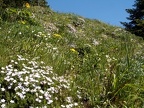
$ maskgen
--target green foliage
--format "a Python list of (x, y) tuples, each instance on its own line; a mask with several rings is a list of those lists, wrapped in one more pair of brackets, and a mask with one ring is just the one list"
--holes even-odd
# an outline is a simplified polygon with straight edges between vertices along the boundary
[(1, 13), (0, 11), (1, 15), (0, 16), (1, 16), (1, 20), (10, 22), (14, 22), (21, 21), (26, 22), (33, 25), (33, 24), (36, 25), (37, 24), (33, 17), (32, 18), (32, 13), (28, 11), (30, 10), (24, 9), (20, 9), (12, 8), (8, 8), (4, 10), (2, 9)]
[(11, 0), (13, 1), (9, 0), (0, 0), (0, 7), (6, 9), (4, 8), (12, 7), (17, 8), (21, 8), (26, 4), (24, 3), (29, 3), (30, 5), (37, 6), (41, 6), (45, 7), (49, 5), (48, 4), (46, 0)]
[(1, 4), (3, 8), (12, 7), (19, 8), (17, 7), (22, 7), (25, 2), (25, 0), (18, 0), (20, 1), (15, 0), (11, 1), (12, 0), (2, 0), (2, 4)]
[(121, 23), (125, 26), (126, 30), (130, 31), (131, 33), (135, 34), (144, 38), (144, 31), (143, 33), (144, 29), (144, 1), (142, 0), (136, 0), (134, 5), (132, 5), (136, 8), (130, 9), (126, 9), (127, 13), (129, 13), (130, 14), (128, 18), (127, 19), (131, 21), (127, 23), (128, 22), (123, 22)]
[(44, 7), (48, 6), (47, 3), (47, 1), (45, 0), (32, 0), (30, 1), (31, 5), (36, 6), (40, 6)]
[(0, 0), (0, 8), (3, 8), (1, 7), (5, 4), (3, 4), (3, 0)]

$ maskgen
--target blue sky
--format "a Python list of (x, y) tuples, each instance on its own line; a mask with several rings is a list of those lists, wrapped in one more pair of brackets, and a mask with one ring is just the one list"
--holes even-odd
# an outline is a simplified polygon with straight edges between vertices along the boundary
[(85, 18), (96, 19), (104, 22), (115, 26), (123, 26), (120, 23), (120, 21), (124, 22), (128, 22), (129, 21), (125, 18), (129, 16), (129, 15), (125, 10), (125, 9), (129, 9), (133, 8), (132, 5), (133, 5), (135, 0), (46, 0), (48, 1), (48, 5), (50, 5), (51, 9), (57, 12), (70, 13), (72, 13), (85, 17)]

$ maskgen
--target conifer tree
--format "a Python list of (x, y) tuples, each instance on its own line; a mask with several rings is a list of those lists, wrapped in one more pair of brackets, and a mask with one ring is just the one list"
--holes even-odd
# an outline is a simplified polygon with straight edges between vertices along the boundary
[(129, 20), (131, 21), (129, 22), (121, 22), (125, 27), (125, 29), (136, 35), (144, 38), (144, 0), (135, 0), (135, 4), (132, 6), (135, 8), (130, 9), (126, 9), (127, 13), (131, 14), (129, 15), (130, 16), (126, 18)]
[(47, 1), (45, 0), (31, 0), (31, 4), (34, 6), (43, 6), (43, 7), (47, 6)]
[[(18, 7), (22, 7), (24, 2), (27, 1), (25, 0), (1, 0), (3, 1), (2, 6), (2, 7), (6, 8), (9, 7), (13, 7), (17, 8)], [(30, 0), (27, 0), (28, 1)]]
[(48, 4), (46, 0), (40, 0), (39, 4), (41, 4), (39, 5), (44, 7), (48, 5), (46, 4)]

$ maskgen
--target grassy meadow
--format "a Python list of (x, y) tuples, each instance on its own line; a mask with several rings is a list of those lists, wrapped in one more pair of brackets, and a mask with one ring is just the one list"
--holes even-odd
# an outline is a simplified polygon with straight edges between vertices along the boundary
[(33, 7), (20, 9), (10, 8), (0, 12), (0, 107), (3, 108), (144, 108), (144, 40), (141, 38), (126, 31), (122, 28), (110, 25), (97, 20), (87, 19), (74, 14), (53, 12), (49, 7), (40, 7), (37, 6)]

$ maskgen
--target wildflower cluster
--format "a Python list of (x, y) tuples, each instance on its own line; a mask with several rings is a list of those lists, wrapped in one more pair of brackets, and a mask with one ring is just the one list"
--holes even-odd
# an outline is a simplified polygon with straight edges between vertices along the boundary
[[(68, 91), (70, 92), (71, 90), (70, 85), (70, 81), (68, 80), (63, 76), (59, 76), (53, 72), (53, 68), (49, 66), (45, 66), (44, 62), (37, 63), (35, 59), (32, 59), (30, 62), (29, 60), (22, 57), (23, 56), (18, 55), (18, 59), (17, 61), (11, 60), (10, 64), (5, 67), (2, 67), (0, 73), (1, 78), (0, 83), (0, 105), (2, 108), (11, 106), (16, 107), (44, 107), (51, 106), (55, 106), (55, 104), (59, 103), (59, 106), (68, 108), (67, 107), (71, 108), (75, 106), (78, 106), (78, 103), (73, 101), (73, 97), (68, 97)], [(65, 96), (67, 98), (61, 98)], [(65, 103), (62, 102), (66, 101), (65, 102)]]
[(46, 33), (41, 31), (32, 30), (32, 34), (33, 34), (35, 38), (39, 38), (41, 40), (42, 38), (43, 42), (45, 40), (46, 41), (50, 39), (51, 38), (51, 34), (50, 33)]
[[(46, 37), (46, 35), (42, 32), (38, 32), (34, 34), (36, 37)], [(33, 30), (32, 33), (34, 32)]]

